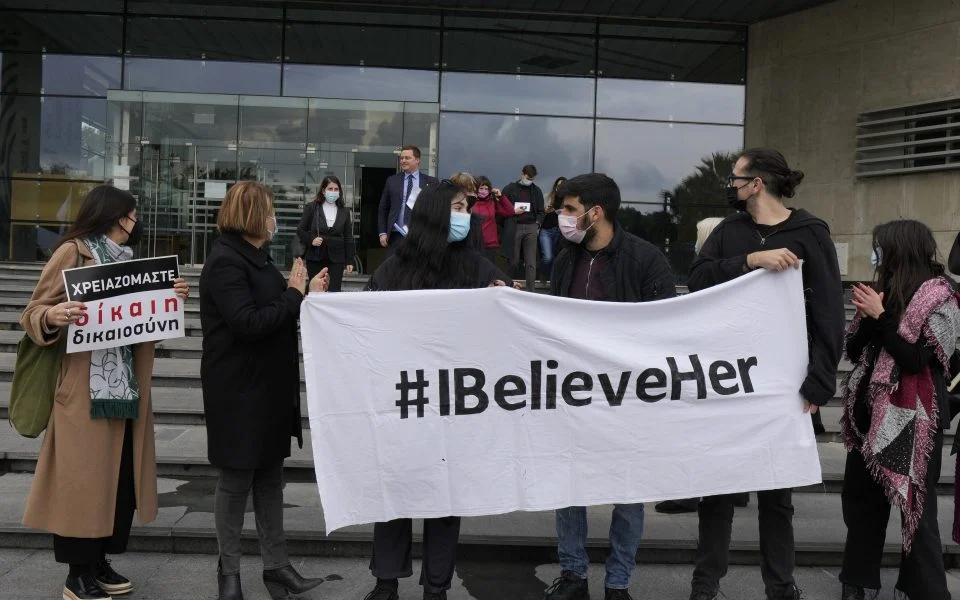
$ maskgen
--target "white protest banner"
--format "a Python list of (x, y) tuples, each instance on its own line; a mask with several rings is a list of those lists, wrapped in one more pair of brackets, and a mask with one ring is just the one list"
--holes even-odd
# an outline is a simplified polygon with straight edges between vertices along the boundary
[(779, 273), (759, 271), (705, 291), (665, 301), (641, 304), (601, 303), (549, 297), (502, 288), (479, 290), (308, 295), (301, 312), (308, 403), (317, 478), (328, 532), (350, 525), (408, 517), (473, 516), (613, 503), (640, 502), (809, 485), (822, 481), (815, 438), (799, 392), (808, 361), (804, 303), (800, 270)]
[(155, 258), (125, 261), (64, 270), (63, 274), (68, 300), (84, 302), (87, 309), (77, 322), (69, 326), (67, 353), (93, 350), (184, 336), (184, 303), (174, 292), (174, 281), (179, 275), (178, 259), (175, 255)]

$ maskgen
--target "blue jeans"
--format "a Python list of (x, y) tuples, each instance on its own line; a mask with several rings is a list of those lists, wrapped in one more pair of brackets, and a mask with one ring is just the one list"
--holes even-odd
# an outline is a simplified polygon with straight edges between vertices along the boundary
[(556, 257), (558, 242), (561, 236), (560, 232), (558, 228), (541, 229), (539, 235), (539, 243), (542, 255), (542, 268), (548, 279), (551, 275), (551, 271), (553, 262)]
[[(612, 589), (627, 589), (632, 571), (636, 563), (636, 554), (642, 537), (644, 524), (644, 504), (615, 504), (609, 535), (610, 552), (606, 564), (606, 576), (605, 587)], [(568, 571), (584, 579), (587, 578), (589, 560), (585, 547), (587, 536), (587, 513), (585, 507), (569, 507), (555, 511), (558, 540), (558, 553), (562, 571)]]

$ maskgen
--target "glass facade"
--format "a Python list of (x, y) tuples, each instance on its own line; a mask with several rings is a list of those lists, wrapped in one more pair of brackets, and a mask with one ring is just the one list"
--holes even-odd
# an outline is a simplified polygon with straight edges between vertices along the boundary
[(290, 264), (290, 244), (303, 204), (313, 198), (324, 175), (337, 175), (353, 210), (361, 258), (369, 272), (384, 256), (377, 243), (376, 210), (384, 180), (396, 170), (399, 147), (414, 143), (423, 150), (423, 170), (444, 177), (461, 170), (488, 176), (498, 187), (516, 179), (523, 164), (537, 164), (544, 189), (557, 177), (599, 170), (618, 180), (624, 197), (621, 224), (666, 250), (679, 274), (691, 260), (697, 218), (726, 213), (721, 184), (731, 157), (741, 146), (744, 105), (745, 35), (744, 28), (515, 14), (500, 16), (451, 10), (304, 8), (302, 4), (235, 2), (229, 5), (107, 0), (0, 3), (0, 259), (40, 261), (74, 216), (87, 190), (105, 180), (136, 194), (147, 229), (140, 255), (176, 253), (185, 264), (201, 264), (216, 235), (215, 218), (224, 194), (237, 180), (254, 179), (269, 185), (276, 197), (280, 234), (270, 247), (276, 261)]

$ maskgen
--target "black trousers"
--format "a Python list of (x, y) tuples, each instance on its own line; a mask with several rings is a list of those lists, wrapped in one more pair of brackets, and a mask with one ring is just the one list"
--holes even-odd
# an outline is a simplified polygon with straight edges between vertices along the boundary
[[(870, 589), (879, 589), (881, 585), (880, 566), (891, 508), (882, 488), (869, 473), (862, 455), (858, 452), (849, 452), (846, 460), (842, 498), (843, 517), (848, 530), (840, 579), (844, 583)], [(921, 520), (912, 542), (911, 553), (903, 554), (896, 588), (913, 600), (945, 600), (951, 597), (946, 583), (941, 541), (938, 525), (936, 488), (939, 480), (942, 458), (943, 433), (939, 430), (929, 462), (926, 481), (927, 495)]]
[(136, 506), (133, 460), (132, 420), (126, 420), (116, 500), (113, 534), (106, 538), (73, 538), (54, 535), (53, 543), (55, 560), (60, 563), (80, 566), (93, 565), (104, 559), (106, 554), (121, 554), (126, 552)]
[[(436, 593), (450, 589), (455, 568), (456, 550), (460, 528), (460, 517), (444, 517), (424, 520), (423, 555), (420, 582), (426, 592)], [(374, 531), (373, 552), (370, 565), (371, 572), (377, 579), (397, 579), (412, 576), (412, 519), (398, 519), (384, 523), (376, 523)]]
[(290, 564), (286, 544), (283, 517), (283, 460), (273, 466), (254, 470), (221, 469), (215, 493), (214, 515), (220, 558), (220, 574), (232, 575), (240, 572), (242, 552), (241, 538), (248, 498), (252, 491), (254, 512), (264, 570), (272, 570), (282, 568)]
[[(791, 489), (757, 491), (759, 518), (759, 533), (761, 557), (761, 573), (768, 598), (781, 598), (794, 586), (795, 547), (792, 520), (794, 512)], [(693, 579), (693, 589), (716, 595), (721, 580), (728, 570), (735, 495), (704, 497), (699, 506), (699, 543), (697, 549)]]
[(307, 260), (306, 263), (308, 274), (308, 287), (310, 280), (324, 268), (328, 269), (330, 281), (328, 292), (341, 292), (343, 276), (345, 265), (342, 263), (334, 263), (327, 260), (318, 261), (312, 260)]

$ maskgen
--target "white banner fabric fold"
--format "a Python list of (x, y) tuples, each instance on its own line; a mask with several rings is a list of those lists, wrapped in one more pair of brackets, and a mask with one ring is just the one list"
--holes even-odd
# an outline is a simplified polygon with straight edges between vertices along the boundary
[(301, 317), (309, 416), (317, 479), (328, 532), (352, 525), (409, 517), (475, 516), (614, 503), (631, 503), (820, 484), (820, 464), (809, 415), (803, 412), (799, 389), (807, 371), (808, 355), (801, 271), (780, 273), (759, 271), (704, 291), (664, 301), (636, 304), (579, 301), (498, 288), (474, 290), (310, 294), (303, 303)]

